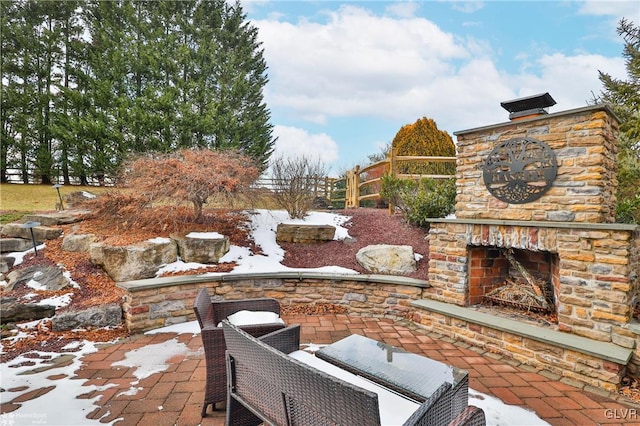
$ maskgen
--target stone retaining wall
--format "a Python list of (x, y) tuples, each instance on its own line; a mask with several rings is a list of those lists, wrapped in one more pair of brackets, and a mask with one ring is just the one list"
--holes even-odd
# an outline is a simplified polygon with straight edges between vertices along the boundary
[(256, 274), (213, 276), (190, 276), (159, 278), (118, 283), (117, 286), (125, 290), (123, 306), (124, 316), (128, 330), (134, 334), (161, 327), (194, 320), (193, 303), (198, 291), (205, 286), (213, 299), (228, 300), (248, 298), (268, 297), (278, 299), (283, 307), (318, 304), (332, 304), (346, 307), (350, 313), (361, 313), (373, 317), (409, 318), (415, 310), (409, 307), (411, 301), (423, 298), (425, 289), (429, 286), (426, 282), (409, 278), (374, 275), (344, 275), (289, 273), (275, 273), (271, 274)]

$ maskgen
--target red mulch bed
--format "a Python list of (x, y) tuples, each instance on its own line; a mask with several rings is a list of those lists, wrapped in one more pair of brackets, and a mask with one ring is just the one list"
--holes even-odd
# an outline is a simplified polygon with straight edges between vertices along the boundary
[(428, 276), (428, 266), (427, 262), (429, 246), (427, 239), (427, 229), (410, 226), (405, 223), (400, 215), (390, 215), (387, 209), (375, 209), (361, 208), (336, 212), (352, 218), (343, 226), (348, 229), (351, 239), (344, 241), (336, 240), (324, 243), (307, 244), (291, 243), (279, 243), (285, 251), (283, 265), (298, 268), (315, 268), (329, 265), (333, 265), (351, 269), (363, 273), (369, 273), (356, 262), (356, 253), (363, 247), (376, 244), (411, 245), (415, 253), (425, 256), (418, 263), (417, 271), (406, 276), (426, 280)]

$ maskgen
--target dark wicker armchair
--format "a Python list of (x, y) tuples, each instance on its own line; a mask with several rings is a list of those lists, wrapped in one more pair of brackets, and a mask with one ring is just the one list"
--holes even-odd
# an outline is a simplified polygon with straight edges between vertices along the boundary
[[(202, 409), (202, 417), (205, 417), (208, 405), (212, 405), (213, 410), (216, 403), (226, 401), (227, 393), (227, 385), (225, 361), (225, 354), (226, 346), (222, 328), (217, 325), (229, 316), (240, 311), (269, 311), (280, 315), (280, 306), (277, 300), (262, 298), (212, 302), (207, 289), (202, 288), (196, 298), (194, 305), (195, 314), (200, 326), (206, 362), (206, 385), (204, 401)], [(285, 327), (284, 323), (268, 323), (266, 324), (244, 325), (240, 327), (252, 336), (260, 336)]]
[[(229, 379), (226, 424), (237, 426), (268, 424), (293, 426), (338, 425), (380, 425), (380, 415), (377, 394), (335, 377), (292, 358), (288, 354), (298, 349), (300, 332), (297, 324), (255, 339), (225, 320), (223, 327), (228, 348), (226, 358)], [(443, 426), (452, 423), (451, 384), (446, 382), (406, 420), (405, 425)], [(485, 424), (483, 410), (475, 408), (462, 412), (455, 424), (480, 426)]]

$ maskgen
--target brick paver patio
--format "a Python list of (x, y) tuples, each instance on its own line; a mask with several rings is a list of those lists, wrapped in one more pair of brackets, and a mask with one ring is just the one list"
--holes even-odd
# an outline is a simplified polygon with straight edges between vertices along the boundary
[[(566, 383), (551, 374), (538, 372), (495, 354), (484, 352), (453, 341), (449, 338), (417, 329), (409, 323), (339, 314), (284, 316), (289, 324), (302, 324), (301, 342), (330, 343), (354, 333), (359, 334), (469, 370), (471, 389), (500, 398), (505, 404), (516, 404), (535, 411), (539, 417), (553, 425), (584, 425), (613, 424), (640, 425), (640, 406), (615, 395)], [(88, 416), (106, 423), (117, 420), (116, 425), (160, 426), (169, 425), (224, 425), (224, 406), (204, 418), (200, 417), (204, 389), (205, 363), (199, 335), (167, 333), (145, 335), (136, 335), (83, 357), (83, 367), (75, 373), (79, 378), (88, 379), (87, 385), (112, 385), (108, 389), (83, 395), (88, 398), (102, 395), (95, 410)], [(192, 354), (172, 357), (166, 370), (138, 381), (134, 368), (112, 365), (124, 359), (126, 352), (151, 344), (163, 342), (175, 338), (189, 347)], [(133, 386), (139, 389), (136, 393), (126, 392)]]

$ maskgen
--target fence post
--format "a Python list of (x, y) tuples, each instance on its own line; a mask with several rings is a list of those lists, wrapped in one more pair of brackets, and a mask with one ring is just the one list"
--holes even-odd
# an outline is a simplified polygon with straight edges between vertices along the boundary
[(361, 167), (357, 166), (352, 170), (347, 171), (346, 185), (345, 202), (345, 208), (359, 208), (359, 168)]
[(356, 165), (354, 172), (353, 178), (354, 182), (353, 186), (354, 190), (354, 208), (359, 208), (360, 206), (360, 166)]
[[(389, 176), (394, 179), (396, 172), (396, 163), (395, 165), (396, 159), (395, 160), (396, 154), (396, 148), (392, 146), (389, 152)], [(388, 211), (390, 216), (393, 215), (394, 211), (394, 207), (392, 199), (390, 197), (388, 204)]]

